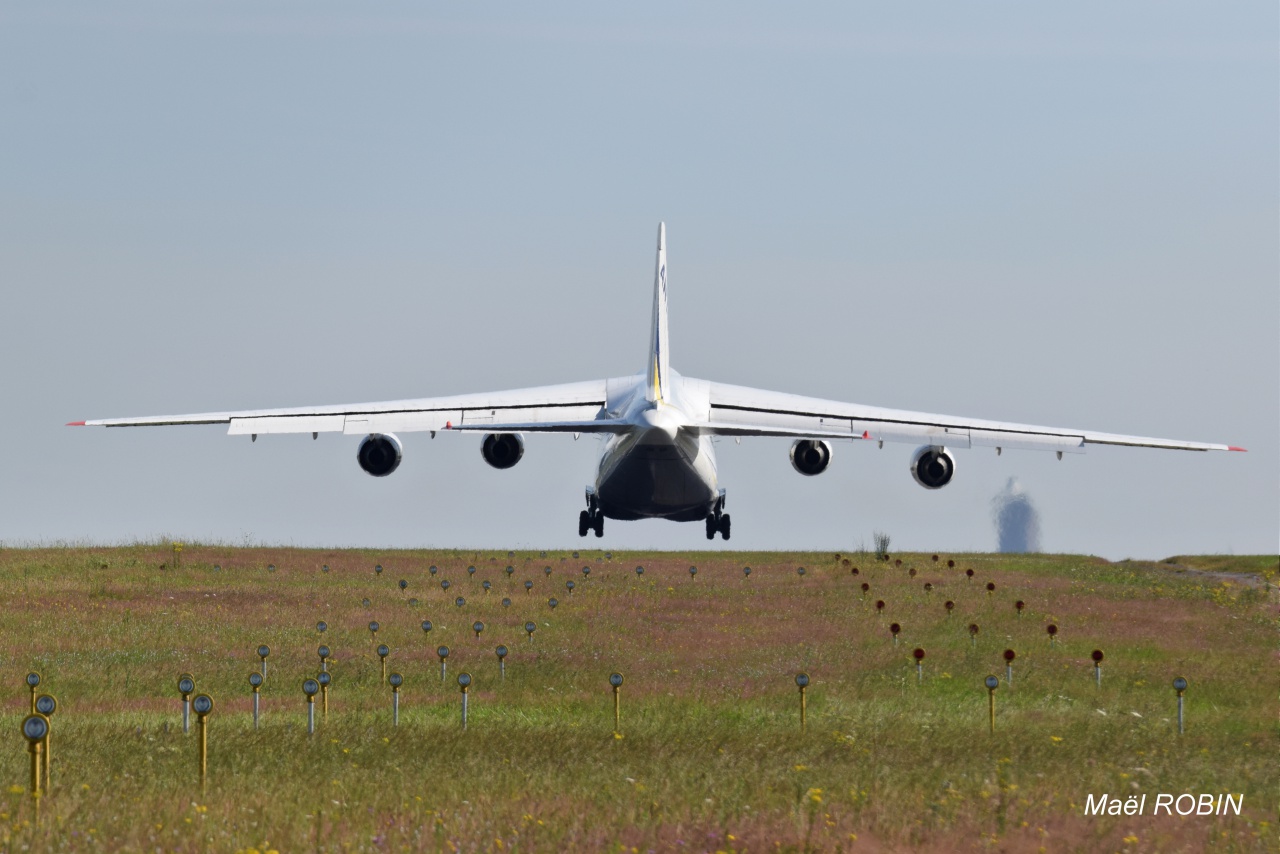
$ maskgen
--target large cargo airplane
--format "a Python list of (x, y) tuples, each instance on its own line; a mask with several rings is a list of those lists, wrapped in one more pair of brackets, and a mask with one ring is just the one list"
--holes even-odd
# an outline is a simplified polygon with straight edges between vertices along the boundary
[(1087, 445), (1096, 444), (1202, 451), (1244, 449), (1223, 445), (1101, 433), (897, 410), (811, 398), (684, 377), (670, 367), (665, 223), (658, 228), (651, 332), (645, 370), (634, 376), (497, 392), (388, 402), (81, 421), (71, 425), (117, 427), (192, 424), (229, 424), (229, 435), (244, 435), (336, 432), (364, 436), (357, 449), (358, 464), (371, 476), (384, 477), (395, 471), (403, 458), (398, 432), (482, 432), (481, 453), (486, 462), (499, 470), (513, 467), (524, 455), (524, 434), (546, 432), (598, 435), (604, 439), (595, 483), (585, 488), (585, 508), (579, 514), (578, 535), (603, 537), (604, 519), (663, 518), (680, 522), (705, 522), (707, 539), (730, 539), (731, 525), (718, 475), (712, 438), (758, 436), (791, 438), (790, 462), (798, 473), (812, 477), (825, 471), (832, 458), (832, 441), (903, 442), (919, 444), (910, 459), (910, 474), (925, 489), (938, 489), (950, 483), (957, 466), (953, 450), (976, 447), (1040, 450), (1081, 454)]

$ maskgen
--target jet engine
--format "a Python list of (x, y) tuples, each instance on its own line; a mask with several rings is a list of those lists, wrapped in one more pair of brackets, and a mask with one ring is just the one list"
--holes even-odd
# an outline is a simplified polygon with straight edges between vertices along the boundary
[(820, 440), (797, 440), (790, 449), (790, 460), (794, 469), (801, 474), (807, 476), (812, 476), (820, 474), (826, 470), (830, 462), (832, 455), (832, 448), (827, 442)]
[(484, 435), (482, 446), (482, 456), (488, 464), (497, 469), (507, 469), (512, 467), (520, 461), (524, 452), (524, 445), (522, 437), (518, 434), (504, 433)]
[(402, 460), (402, 446), (396, 435), (375, 433), (367, 436), (362, 440), (358, 448), (357, 457), (360, 467), (369, 474), (376, 477), (385, 477), (396, 470)]
[(952, 479), (955, 469), (955, 459), (944, 447), (931, 445), (918, 448), (912, 457), (911, 470), (913, 477), (918, 484), (927, 489), (938, 489), (948, 484)]

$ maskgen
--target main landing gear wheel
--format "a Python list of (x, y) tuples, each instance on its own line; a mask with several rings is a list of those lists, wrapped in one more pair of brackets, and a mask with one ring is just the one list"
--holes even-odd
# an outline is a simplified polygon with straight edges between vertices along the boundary
[(727, 542), (730, 538), (731, 526), (730, 515), (726, 513), (717, 513), (719, 514), (708, 515), (705, 520), (706, 530), (706, 536), (708, 540), (713, 540), (718, 532), (721, 536)]
[(578, 529), (580, 537), (585, 537), (589, 531), (594, 531), (595, 536), (599, 538), (603, 536), (604, 517), (602, 513), (597, 510), (593, 513), (586, 510), (580, 512)]

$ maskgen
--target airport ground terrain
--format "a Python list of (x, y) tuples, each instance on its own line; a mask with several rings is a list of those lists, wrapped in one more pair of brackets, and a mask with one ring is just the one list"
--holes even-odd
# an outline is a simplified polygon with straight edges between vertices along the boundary
[[(324, 550), (185, 545), (178, 559), (167, 542), (119, 548), (0, 549), (0, 851), (952, 851), (1116, 851), (1277, 850), (1280, 737), (1277, 731), (1278, 557), (1182, 557), (1151, 563), (1053, 555), (912, 554), (694, 553), (517, 552)], [(61, 705), (53, 718), (52, 786), (35, 818), (20, 722), (30, 709), (24, 676), (33, 669)], [(216, 702), (209, 724), (209, 777), (203, 792), (197, 777), (197, 737), (182, 734), (177, 679), (186, 670)], [(1151, 816), (1158, 793), (1243, 794), (1241, 815)], [(318, 672), (321, 642), (332, 647), (330, 712), (309, 737), (301, 682)], [(1147, 795), (1146, 816), (1085, 816), (1087, 797)], [(367, 625), (376, 619), (390, 670), (404, 675), (398, 728)], [(271, 646), (258, 731), (251, 726), (249, 679), (260, 643)], [(1178, 736), (1172, 679), (1186, 677), (1186, 733)], [(459, 671), (473, 674), (467, 732), (460, 730)], [(615, 734), (609, 674), (622, 673), (620, 733)], [(808, 672), (807, 727), (801, 731), (796, 673)], [(988, 727), (987, 674), (998, 675), (995, 734)], [(1006, 648), (1016, 650), (1012, 686), (1004, 682)], [(1099, 689), (1089, 655), (1105, 651)], [(435, 648), (451, 647), (444, 682)], [(920, 684), (911, 652), (926, 650)], [(509, 647), (503, 680), (494, 649)]]

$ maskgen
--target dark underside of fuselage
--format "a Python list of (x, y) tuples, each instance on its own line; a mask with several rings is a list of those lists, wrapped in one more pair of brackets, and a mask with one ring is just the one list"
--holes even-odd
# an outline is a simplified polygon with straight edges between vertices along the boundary
[(597, 489), (600, 509), (607, 518), (622, 520), (634, 520), (646, 518), (663, 518), (681, 522), (702, 520), (712, 513), (718, 498), (717, 491), (701, 477), (679, 447), (671, 444), (638, 444), (626, 450), (617, 460), (606, 460)]

